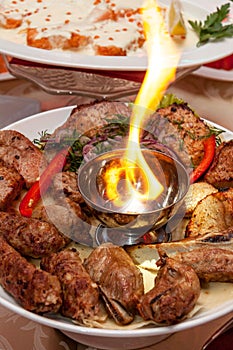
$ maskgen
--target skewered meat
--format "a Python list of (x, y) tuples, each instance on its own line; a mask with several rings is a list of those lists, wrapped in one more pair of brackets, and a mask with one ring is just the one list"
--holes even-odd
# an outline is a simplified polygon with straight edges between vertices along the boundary
[(200, 282), (195, 272), (191, 266), (180, 263), (173, 259), (166, 256), (162, 256), (160, 261), (161, 267), (155, 280), (155, 284), (153, 288), (142, 296), (138, 305), (138, 309), (141, 316), (146, 320), (152, 320), (158, 323), (174, 324), (184, 319), (187, 315), (194, 307), (200, 295)]
[(84, 262), (84, 266), (87, 270), (93, 280), (98, 284), (107, 307), (108, 311), (118, 324), (127, 324), (132, 321), (136, 312), (136, 306), (140, 297), (141, 297), (144, 291), (143, 280), (142, 275), (138, 268), (134, 264), (130, 257), (123, 248), (114, 245), (110, 243), (105, 243), (95, 249)]
[(59, 250), (65, 246), (69, 242), (68, 238), (64, 236), (52, 225), (46, 222), (40, 221), (36, 219), (23, 217), (18, 214), (14, 214), (5, 212), (0, 212), (0, 236), (3, 236), (7, 241), (10, 244), (23, 255), (38, 258), (48, 254)]
[(19, 195), (23, 187), (24, 183), (24, 181), (20, 174), (13, 167), (9, 166), (7, 166), (1, 159), (0, 162), (0, 185), (1, 189), (0, 194), (0, 210), (5, 210), (11, 205), (13, 200)]
[(222, 188), (233, 187), (233, 140), (231, 140), (227, 142), (224, 142), (217, 148), (213, 163), (207, 172), (205, 176), (205, 180), (211, 184), (218, 188)]
[(36, 268), (33, 264), (30, 263), (16, 251), (0, 236), (0, 283), (6, 291), (10, 293), (25, 309), (38, 313), (53, 312), (57, 312), (61, 305), (62, 300), (61, 297), (61, 289), (60, 284), (56, 276), (53, 276), (49, 273)]
[(99, 292), (97, 284), (92, 281), (90, 276), (83, 266), (78, 252), (74, 249), (68, 249), (50, 255), (41, 259), (41, 268), (57, 276), (62, 286), (63, 302), (61, 311), (64, 316), (70, 317), (76, 320), (80, 323), (85, 323), (85, 319), (93, 320), (97, 320), (101, 318), (101, 309)]
[(14, 167), (24, 179), (27, 187), (29, 187), (38, 179), (40, 172), (40, 168), (44, 164), (44, 160), (43, 153), (26, 137), (20, 133), (16, 131), (12, 130), (0, 130), (0, 158), (7, 164)]

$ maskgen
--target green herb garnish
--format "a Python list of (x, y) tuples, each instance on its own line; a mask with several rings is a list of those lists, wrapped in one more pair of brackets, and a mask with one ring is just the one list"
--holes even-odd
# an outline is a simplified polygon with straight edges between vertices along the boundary
[(227, 18), (230, 11), (230, 3), (226, 3), (219, 8), (217, 6), (217, 10), (207, 16), (204, 22), (200, 21), (188, 21), (191, 26), (198, 36), (199, 40), (196, 46), (200, 46), (210, 41), (216, 41), (220, 40), (224, 38), (233, 38), (233, 24), (223, 24), (222, 21)]

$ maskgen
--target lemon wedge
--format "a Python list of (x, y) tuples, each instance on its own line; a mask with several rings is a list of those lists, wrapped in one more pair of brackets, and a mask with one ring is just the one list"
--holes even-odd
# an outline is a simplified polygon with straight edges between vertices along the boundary
[(173, 36), (180, 36), (185, 37), (186, 35), (186, 29), (185, 24), (182, 13), (181, 8), (181, 4), (179, 0), (172, 0), (170, 5), (168, 9), (168, 30), (170, 35)]

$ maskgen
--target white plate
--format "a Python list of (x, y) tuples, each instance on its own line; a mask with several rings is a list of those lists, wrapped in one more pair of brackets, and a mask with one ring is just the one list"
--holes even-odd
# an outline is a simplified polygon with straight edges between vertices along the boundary
[[(144, 71), (147, 67), (147, 60), (146, 56), (137, 57), (135, 56), (120, 57), (94, 56), (89, 56), (67, 51), (45, 50), (29, 47), (25, 45), (12, 42), (4, 39), (6, 36), (6, 30), (0, 28), (0, 52), (22, 59), (30, 61), (53, 65), (100, 70), (133, 71)], [(209, 43), (198, 48), (195, 46), (198, 40), (190, 28), (188, 35), (189, 39), (186, 40), (183, 48), (181, 58), (178, 67), (181, 68), (196, 66), (200, 66), (204, 64), (221, 58), (232, 53), (232, 47), (233, 39), (227, 39), (214, 43)], [(208, 4), (208, 0), (204, 1), (199, 0), (194, 3), (186, 1), (182, 1), (182, 6), (185, 20), (191, 19), (194, 20), (203, 20), (209, 12), (210, 6)], [(165, 6), (169, 4), (169, 0), (161, 0), (161, 4)], [(215, 2), (214, 10), (215, 10), (219, 1)], [(190, 27), (188, 23), (186, 27)]]
[(233, 69), (229, 71), (220, 69), (216, 69), (208, 67), (201, 67), (196, 71), (192, 73), (192, 74), (206, 78), (218, 80), (233, 82)]
[[(203, 310), (192, 318), (186, 320), (179, 324), (167, 327), (161, 327), (145, 328), (134, 330), (111, 330), (90, 328), (78, 326), (66, 319), (52, 319), (45, 316), (41, 316), (27, 311), (17, 304), (13, 298), (0, 287), (0, 304), (20, 315), (34, 321), (47, 326), (58, 329), (75, 340), (90, 346), (101, 348), (135, 349), (145, 347), (158, 342), (167, 337), (169, 334), (188, 329), (211, 321), (233, 311), (233, 284), (228, 284), (230, 287), (230, 293), (219, 293), (217, 297), (218, 305), (214, 304), (210, 310)], [(35, 115), (10, 125), (6, 128), (17, 130), (31, 139), (38, 138), (38, 132), (45, 130), (51, 132), (65, 121), (69, 115), (73, 107), (64, 107), (66, 108), (57, 109)], [(231, 139), (233, 134), (225, 129), (221, 128), (227, 131), (224, 134), (226, 139)], [(217, 124), (212, 125), (219, 127)]]

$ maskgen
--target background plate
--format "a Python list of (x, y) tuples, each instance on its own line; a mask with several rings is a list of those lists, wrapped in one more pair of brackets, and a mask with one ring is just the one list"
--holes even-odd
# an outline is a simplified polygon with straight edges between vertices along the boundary
[[(82, 68), (99, 70), (138, 71), (144, 71), (147, 67), (147, 60), (146, 56), (137, 57), (133, 56), (122, 57), (116, 56), (106, 57), (108, 56), (89, 56), (67, 51), (47, 50), (38, 49), (19, 44), (3, 39), (6, 34), (6, 30), (0, 28), (0, 52), (22, 59), (34, 62), (67, 67)], [(192, 39), (187, 39), (183, 48), (181, 58), (178, 67), (182, 68), (186, 67), (197, 66), (219, 59), (232, 53), (232, 39), (226, 39), (222, 41), (214, 43), (209, 43), (198, 48), (196, 46), (197, 38), (190, 28), (188, 37)], [(212, 8), (208, 5), (208, 1), (203, 1), (199, 0), (194, 3), (186, 1), (182, 1), (182, 6), (184, 14), (185, 20), (189, 19), (196, 20), (203, 20), (210, 11), (210, 9), (215, 11), (218, 1), (214, 2)], [(161, 4), (165, 6), (169, 4), (169, 0), (162, 0)], [(190, 27), (188, 23), (186, 27)]]

